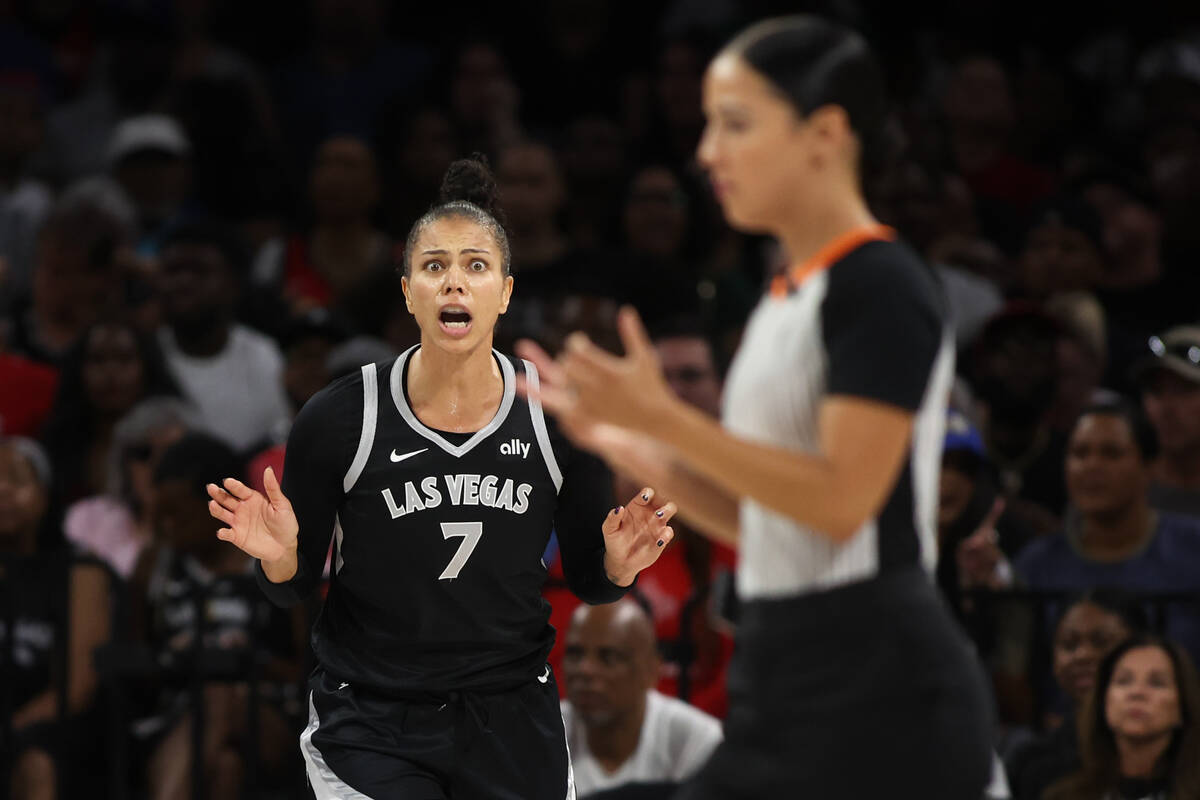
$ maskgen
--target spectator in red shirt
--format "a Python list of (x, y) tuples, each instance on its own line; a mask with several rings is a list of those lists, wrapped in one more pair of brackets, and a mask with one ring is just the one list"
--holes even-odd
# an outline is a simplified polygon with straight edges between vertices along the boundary
[(54, 368), (31, 361), (15, 354), (0, 352), (0, 383), (6, 390), (0, 394), (0, 434), (34, 437), (38, 434), (50, 411), (58, 381), (58, 373)]

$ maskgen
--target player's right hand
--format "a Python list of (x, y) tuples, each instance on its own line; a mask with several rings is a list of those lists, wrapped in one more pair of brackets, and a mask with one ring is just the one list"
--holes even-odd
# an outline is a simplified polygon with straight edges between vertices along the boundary
[(228, 526), (217, 531), (218, 538), (233, 544), (251, 556), (266, 562), (277, 561), (295, 551), (298, 532), (298, 522), (290, 502), (283, 493), (272, 469), (268, 467), (264, 473), (265, 496), (234, 478), (225, 478), (221, 487), (210, 483), (206, 488), (211, 499), (208, 505), (211, 516)]

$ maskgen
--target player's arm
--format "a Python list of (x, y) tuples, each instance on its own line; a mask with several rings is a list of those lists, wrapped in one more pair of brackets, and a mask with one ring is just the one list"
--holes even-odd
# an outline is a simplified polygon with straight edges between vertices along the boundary
[(282, 486), (269, 468), (264, 476), (265, 496), (235, 479), (227, 479), (221, 487), (210, 485), (210, 513), (227, 526), (217, 534), (257, 559), (256, 572), (261, 589), (272, 602), (284, 608), (302, 602), (313, 590), (320, 579), (333, 532), (336, 513), (343, 495), (342, 480), (356, 447), (363, 406), (362, 381), (352, 377), (335, 382), (318, 393), (305, 405), (293, 424), (287, 443)]
[(600, 459), (569, 444), (556, 433), (551, 437), (559, 446), (555, 448), (556, 458), (563, 469), (563, 480), (558, 499), (555, 521), (564, 571), (569, 585), (578, 597), (592, 604), (612, 602), (619, 598), (632, 586), (640, 572), (654, 563), (675, 535), (670, 525), (678, 504), (661, 498), (653, 486), (644, 486), (631, 498), (614, 500), (612, 475)]
[(563, 469), (563, 479), (555, 515), (555, 525), (565, 578), (571, 591), (583, 601), (592, 604), (615, 602), (631, 588), (613, 583), (605, 567), (606, 549), (602, 526), (617, 504), (614, 497), (612, 477), (602, 461), (554, 436), (556, 457)]
[(320, 581), (333, 535), (336, 515), (344, 495), (343, 480), (356, 451), (363, 417), (363, 381), (356, 375), (336, 382), (314, 395), (297, 416), (288, 437), (282, 486), (283, 494), (290, 499), (299, 526), (295, 552), (296, 568), (292, 576), (278, 566), (260, 562), (260, 584), (269, 598), (278, 605), (289, 606), (301, 602), (309, 596)]

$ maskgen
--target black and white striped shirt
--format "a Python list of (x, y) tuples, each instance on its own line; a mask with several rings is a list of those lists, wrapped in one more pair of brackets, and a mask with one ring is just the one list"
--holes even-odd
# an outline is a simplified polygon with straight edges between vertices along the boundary
[(931, 571), (936, 559), (936, 511), (945, 408), (954, 373), (954, 340), (940, 286), (934, 272), (885, 228), (832, 242), (781, 290), (764, 297), (752, 315), (726, 385), (723, 421), (729, 430), (749, 440), (816, 454), (820, 448), (819, 416), (824, 400), (832, 396), (859, 397), (888, 404), (915, 413), (914, 428), (903, 468), (879, 515), (866, 521), (852, 537), (841, 544), (754, 501), (741, 501), (738, 593), (746, 599), (790, 597), (869, 579), (897, 567), (919, 563)]

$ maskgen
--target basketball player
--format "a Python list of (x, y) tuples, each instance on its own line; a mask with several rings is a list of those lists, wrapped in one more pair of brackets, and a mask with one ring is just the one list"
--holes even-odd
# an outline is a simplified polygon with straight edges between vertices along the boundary
[(703, 99), (708, 122), (698, 151), (728, 220), (740, 230), (772, 233), (783, 244), (792, 264), (753, 312), (725, 389), (723, 428), (671, 395), (637, 315), (626, 308), (619, 322), (627, 356), (609, 356), (575, 333), (556, 363), (527, 342), (520, 347), (542, 372), (541, 399), (571, 434), (624, 470), (655, 477), (660, 493), (680, 503), (680, 513), (713, 536), (739, 541), (738, 587), (742, 605), (724, 742), (682, 795), (687, 798), (809, 797), (974, 800), (983, 796), (990, 764), (987, 697), (978, 669), (927, 575), (934, 565), (939, 457), (955, 346), (940, 285), (929, 268), (870, 214), (862, 194), (861, 169), (885, 121), (881, 73), (862, 37), (814, 17), (791, 17), (754, 24), (723, 49), (706, 70)]
[(610, 479), (601, 461), (572, 448), (546, 420), (539, 404), (515, 397), (517, 375), (536, 386), (535, 368), (492, 351), (493, 328), (513, 292), (508, 241), (495, 209), (495, 182), (484, 163), (467, 159), (450, 166), (443, 187), (443, 202), (415, 223), (406, 241), (401, 288), (421, 330), (421, 342), (391, 362), (370, 365), (319, 392), (300, 412), (289, 437), (282, 488), (269, 468), (264, 474), (265, 497), (233, 479), (209, 487), (211, 514), (226, 525), (217, 535), (258, 559), (260, 582), (270, 599), (284, 605), (300, 601), (314, 589), (333, 538), (333, 568), (327, 600), (312, 636), (318, 667), (311, 680), (310, 722), (300, 741), (315, 797), (426, 800), (433, 798), (561, 799), (574, 796), (557, 689), (546, 660), (554, 635), (540, 591), (546, 572), (540, 558), (556, 529), (569, 584), (582, 599), (594, 603), (616, 601), (672, 537), (673, 504), (656, 508), (649, 487), (623, 507), (613, 509)]

